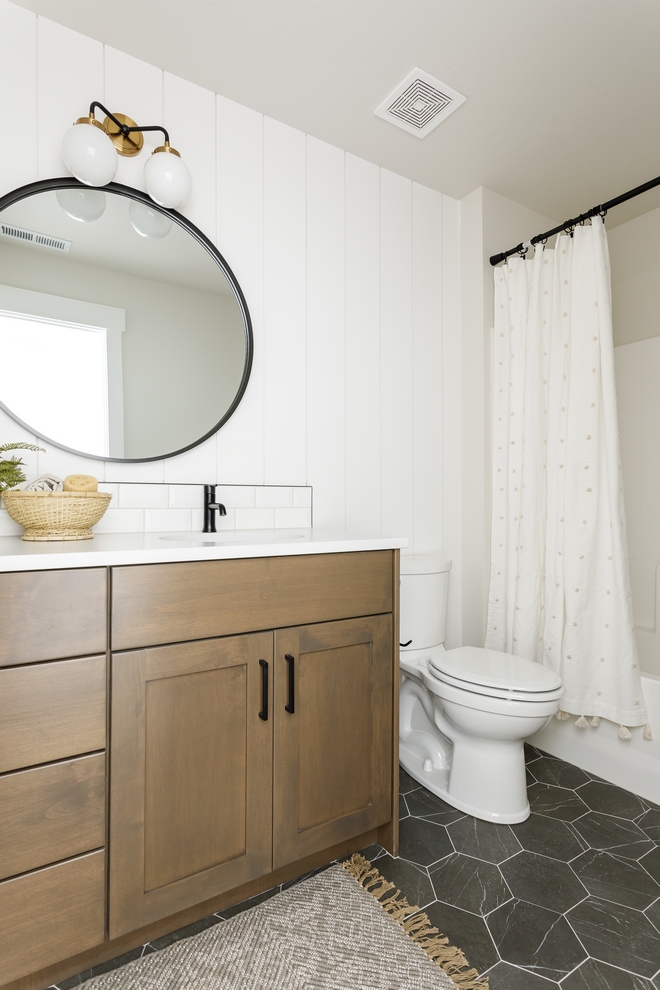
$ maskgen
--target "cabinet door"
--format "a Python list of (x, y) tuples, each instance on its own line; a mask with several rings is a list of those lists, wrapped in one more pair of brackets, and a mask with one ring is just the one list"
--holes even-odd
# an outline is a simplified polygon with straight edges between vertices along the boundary
[(110, 885), (109, 934), (112, 939), (271, 871), (272, 858), (272, 745), (271, 698), (264, 707), (265, 670), (272, 670), (273, 634), (269, 632), (137, 651), (113, 655), (112, 686), (110, 813)]
[(392, 616), (380, 615), (281, 630), (275, 633), (273, 869), (283, 866), (391, 820), (392, 743)]

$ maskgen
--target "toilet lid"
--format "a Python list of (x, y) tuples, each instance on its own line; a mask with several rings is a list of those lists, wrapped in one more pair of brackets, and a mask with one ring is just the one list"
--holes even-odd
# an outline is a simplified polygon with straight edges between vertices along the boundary
[(556, 691), (562, 687), (562, 680), (555, 672), (540, 664), (525, 658), (493, 650), (473, 647), (461, 647), (456, 649), (434, 654), (430, 657), (429, 664), (430, 670), (442, 679), (443, 674), (454, 683), (463, 682), (468, 690), (471, 684), (498, 690), (528, 694), (545, 694)]

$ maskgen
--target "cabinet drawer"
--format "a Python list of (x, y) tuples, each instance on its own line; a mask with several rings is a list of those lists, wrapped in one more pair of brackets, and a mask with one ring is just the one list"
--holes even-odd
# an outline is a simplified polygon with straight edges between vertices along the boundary
[(5, 669), (0, 671), (0, 772), (27, 767), (105, 748), (106, 726), (106, 657), (100, 656)]
[(388, 612), (392, 611), (393, 591), (393, 551), (362, 552), (132, 566), (113, 568), (112, 649), (118, 650), (222, 636), (259, 630)]
[(53, 659), (105, 652), (107, 648), (107, 573), (105, 568), (0, 574), (0, 614), (2, 618), (2, 635), (0, 639), (0, 666), (15, 665)]
[(104, 938), (104, 881), (105, 875), (104, 854), (103, 850), (0, 883), (0, 964), (3, 983), (7, 983), (100, 944)]
[(104, 846), (105, 842), (105, 754), (90, 756), (0, 776), (0, 880)]

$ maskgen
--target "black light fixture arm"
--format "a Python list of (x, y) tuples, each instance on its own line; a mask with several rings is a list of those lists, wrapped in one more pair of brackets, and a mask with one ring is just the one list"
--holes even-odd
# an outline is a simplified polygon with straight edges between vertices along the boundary
[(490, 257), (490, 264), (494, 267), (504, 261), (509, 257), (515, 254), (525, 255), (529, 247), (546, 240), (559, 233), (572, 230), (577, 226), (598, 215), (604, 217), (610, 209), (638, 196), (660, 185), (660, 176), (659, 176), (625, 193), (589, 210), (577, 217), (567, 221), (546, 232), (536, 235), (527, 242), (523, 242), (513, 248)]
[(135, 132), (160, 131), (164, 136), (165, 143), (170, 144), (169, 132), (163, 127), (158, 125), (140, 126), (129, 126), (120, 122), (105, 106), (98, 101), (93, 101), (90, 105), (90, 117), (94, 115), (95, 109), (100, 109), (117, 127), (124, 137), (128, 136), (130, 133)]

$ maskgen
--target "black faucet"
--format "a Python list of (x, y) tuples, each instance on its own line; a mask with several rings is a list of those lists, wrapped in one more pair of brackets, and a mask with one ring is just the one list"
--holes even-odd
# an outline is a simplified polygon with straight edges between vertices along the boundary
[(217, 510), (220, 516), (226, 516), (226, 509), (224, 505), (215, 501), (215, 485), (204, 485), (204, 518), (203, 533), (216, 533), (216, 524), (215, 511)]

